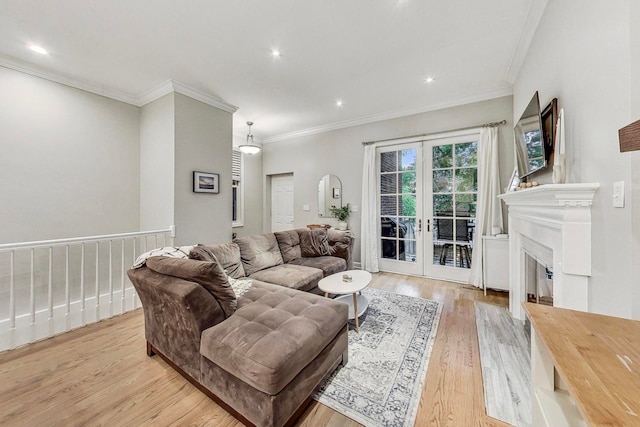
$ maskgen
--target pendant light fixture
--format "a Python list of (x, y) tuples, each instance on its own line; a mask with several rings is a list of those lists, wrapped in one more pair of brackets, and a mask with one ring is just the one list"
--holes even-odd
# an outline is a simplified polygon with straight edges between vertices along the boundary
[(246, 138), (246, 144), (241, 145), (238, 147), (241, 152), (247, 154), (252, 155), (260, 152), (261, 148), (257, 145), (255, 145), (253, 140), (253, 136), (251, 132), (251, 127), (254, 123), (250, 121), (246, 123), (249, 127), (249, 131)]

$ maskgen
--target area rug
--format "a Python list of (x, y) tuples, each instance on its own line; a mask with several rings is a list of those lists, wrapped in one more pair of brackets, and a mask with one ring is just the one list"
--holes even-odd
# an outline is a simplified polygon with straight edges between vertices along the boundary
[(347, 365), (338, 369), (319, 389), (314, 396), (317, 401), (366, 426), (413, 426), (416, 415), (442, 308), (441, 304), (434, 301), (367, 288), (361, 292), (369, 299), (369, 308), (359, 320), (359, 334), (355, 331), (353, 323), (349, 327), (349, 359)]
[(481, 363), (486, 411), (489, 416), (518, 427), (527, 427), (531, 425), (531, 373), (529, 337), (522, 322), (514, 319), (506, 308), (484, 303), (475, 302), (475, 312)]

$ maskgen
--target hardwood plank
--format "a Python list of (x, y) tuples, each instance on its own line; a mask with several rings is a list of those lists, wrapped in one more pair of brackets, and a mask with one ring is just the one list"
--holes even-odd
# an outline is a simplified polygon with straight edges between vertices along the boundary
[[(0, 354), (0, 425), (13, 426), (47, 425), (53, 426), (120, 425), (158, 426), (184, 425), (236, 427), (241, 424), (182, 377), (158, 357), (147, 357), (145, 349), (143, 310), (137, 310), (71, 332)], [(431, 357), (415, 426), (433, 425), (446, 426), (507, 426), (486, 416), (473, 303), (477, 300), (508, 307), (508, 294), (490, 291), (486, 297), (482, 291), (468, 286), (442, 281), (388, 273), (373, 274), (372, 287), (402, 294), (432, 299), (443, 303), (443, 312)], [(299, 426), (330, 426), (353, 427), (359, 424), (321, 404), (312, 402), (297, 422)]]

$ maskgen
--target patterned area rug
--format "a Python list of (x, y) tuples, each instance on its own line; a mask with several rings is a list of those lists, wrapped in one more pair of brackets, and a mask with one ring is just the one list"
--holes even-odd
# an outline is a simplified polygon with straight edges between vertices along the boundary
[(369, 306), (359, 323), (360, 332), (356, 333), (352, 321), (349, 332), (349, 358), (347, 366), (340, 367), (320, 388), (313, 398), (365, 426), (413, 426), (442, 308), (439, 302), (367, 288), (361, 292), (369, 299)]

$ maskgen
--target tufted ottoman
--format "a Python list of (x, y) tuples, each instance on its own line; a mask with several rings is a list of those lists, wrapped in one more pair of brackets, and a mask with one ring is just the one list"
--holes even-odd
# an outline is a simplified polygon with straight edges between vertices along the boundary
[(312, 392), (340, 363), (347, 364), (347, 305), (315, 295), (255, 281), (251, 289), (238, 300), (238, 310), (226, 320), (202, 332), (200, 350), (201, 356), (201, 383), (248, 422), (260, 426), (281, 426), (296, 418), (310, 399)]

